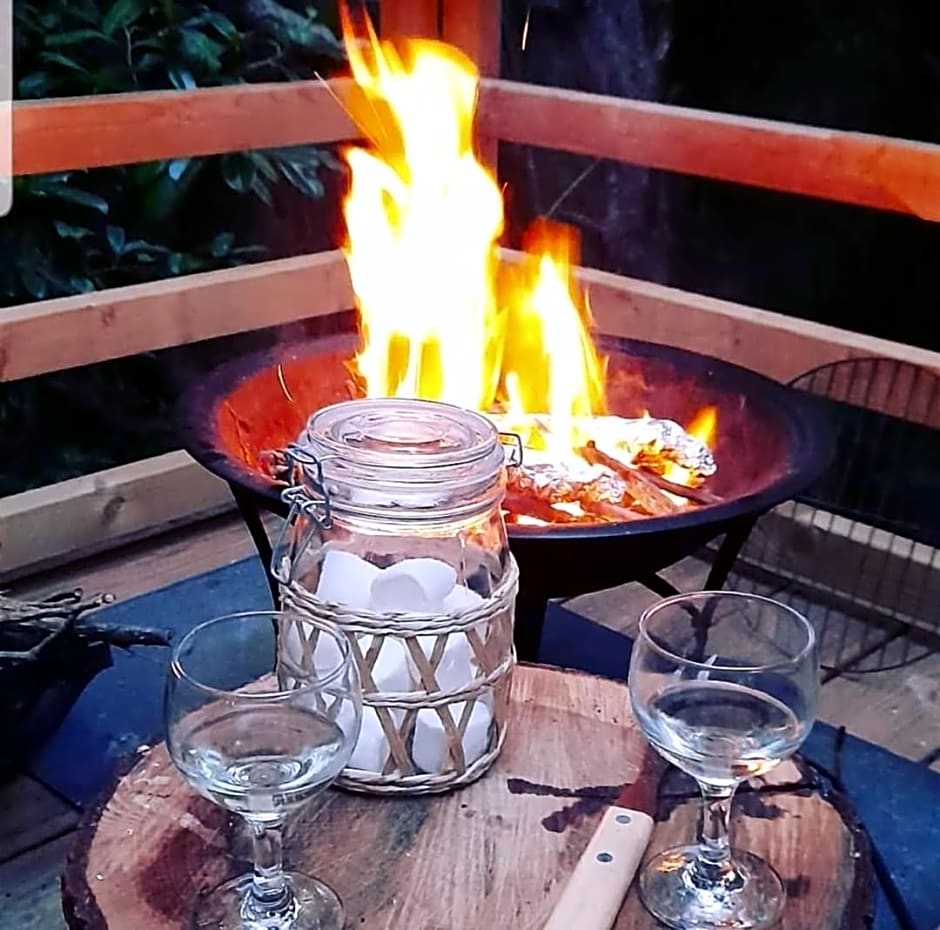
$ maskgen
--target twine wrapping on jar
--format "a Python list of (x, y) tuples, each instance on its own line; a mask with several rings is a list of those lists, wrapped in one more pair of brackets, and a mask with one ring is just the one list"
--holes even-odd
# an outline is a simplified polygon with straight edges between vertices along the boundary
[[(335, 784), (346, 789), (383, 795), (418, 795), (444, 792), (471, 783), (483, 775), (497, 759), (505, 739), (511, 672), (516, 660), (513, 642), (513, 614), (518, 585), (518, 569), (510, 555), (507, 570), (490, 597), (478, 604), (443, 614), (367, 611), (322, 600), (294, 580), (280, 586), (283, 609), (331, 622), (347, 633), (362, 681), (364, 709), (373, 711), (389, 748), (380, 772), (347, 768)], [(387, 638), (400, 643), (418, 680), (411, 692), (385, 692), (378, 690), (372, 673)], [(454, 636), (464, 638), (477, 674), (458, 688), (441, 689), (437, 677), (449, 640)], [(444, 741), (440, 771), (423, 771), (416, 760), (416, 727), (421, 713), (423, 726), (439, 727)], [(474, 718), (489, 718), (485, 751), (467, 761), (463, 743)], [(310, 665), (316, 645), (299, 636), (301, 652), (292, 671), (300, 677)]]

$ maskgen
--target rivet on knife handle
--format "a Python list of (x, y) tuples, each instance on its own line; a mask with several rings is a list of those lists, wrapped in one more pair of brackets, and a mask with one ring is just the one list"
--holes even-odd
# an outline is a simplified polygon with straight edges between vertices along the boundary
[(625, 896), (646, 850), (653, 827), (652, 818), (645, 813), (612, 806), (604, 814), (598, 827), (570, 877), (543, 930), (609, 930), (614, 924)]

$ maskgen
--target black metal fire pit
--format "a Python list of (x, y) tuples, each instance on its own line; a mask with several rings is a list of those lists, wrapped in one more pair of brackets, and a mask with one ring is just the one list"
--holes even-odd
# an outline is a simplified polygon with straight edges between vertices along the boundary
[[(705, 404), (718, 407), (718, 436), (713, 450), (719, 469), (707, 485), (721, 502), (627, 523), (510, 528), (510, 546), (520, 566), (521, 585), (517, 613), (517, 645), (521, 657), (535, 658), (546, 601), (638, 580), (662, 595), (676, 592), (658, 573), (717, 537), (725, 535), (706, 585), (720, 589), (755, 520), (765, 511), (805, 489), (823, 472), (831, 454), (831, 442), (812, 398), (748, 370), (708, 357), (666, 346), (611, 337), (599, 337), (598, 348), (608, 356), (608, 399), (611, 412), (630, 417), (649, 410), (653, 416), (687, 422)], [(201, 464), (229, 482), (264, 562), (270, 564), (270, 547), (258, 509), (286, 515), (279, 486), (264, 473), (262, 452), (282, 448), (297, 437), (312, 411), (354, 395), (347, 365), (355, 352), (356, 336), (342, 333), (238, 356), (183, 389), (177, 409), (182, 443)]]

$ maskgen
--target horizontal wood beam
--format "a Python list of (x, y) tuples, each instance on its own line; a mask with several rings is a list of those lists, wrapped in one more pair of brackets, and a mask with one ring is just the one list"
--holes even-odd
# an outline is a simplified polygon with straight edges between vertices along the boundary
[(186, 452), (171, 453), (0, 499), (0, 583), (52, 564), (79, 558), (234, 509), (234, 502), (227, 484), (201, 467)]
[(339, 250), (203, 273), (7, 308), (0, 312), (0, 382), (7, 381), (270, 326), (339, 312), (353, 307), (354, 299), (345, 258)]
[[(940, 146), (536, 86), (485, 78), (481, 90), (478, 130), (481, 136), (549, 148), (909, 214), (936, 221), (940, 219)], [(18, 175), (306, 143), (327, 143), (357, 138), (359, 134), (345, 110), (356, 88), (349, 78), (313, 81), (21, 102), (14, 105), (14, 173)]]
[(507, 141), (602, 158), (913, 215), (940, 222), (940, 146), (858, 133), (853, 133), (504, 81), (483, 81), (478, 123), (480, 133)]
[(162, 91), (18, 102), (13, 107), (13, 173), (22, 175), (141, 162), (310, 143), (329, 143), (358, 138), (359, 134), (345, 107), (349, 96), (356, 92), (352, 79), (333, 79), (328, 82), (314, 81), (244, 85), (182, 91)]
[[(327, 252), (8, 308), (0, 316), (0, 382), (28, 376), (346, 310), (354, 305), (354, 295), (343, 255), (338, 251)], [(897, 359), (940, 372), (940, 353), (909, 346), (663, 286), (589, 269), (578, 269), (578, 277), (588, 290), (597, 328), (610, 334), (679, 346), (740, 364), (785, 382), (818, 365), (845, 359), (871, 356)], [(519, 261), (520, 253), (503, 249), (503, 261)]]
[(655, 284), (588, 269), (579, 269), (578, 278), (589, 292), (591, 308), (598, 331), (614, 335), (676, 346), (716, 357), (754, 370), (784, 382), (820, 365), (852, 358), (875, 357), (895, 359), (940, 372), (940, 353)]

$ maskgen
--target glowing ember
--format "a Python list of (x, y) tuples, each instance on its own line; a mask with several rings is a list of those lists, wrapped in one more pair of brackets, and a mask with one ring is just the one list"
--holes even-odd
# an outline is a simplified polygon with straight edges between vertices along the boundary
[(605, 361), (597, 355), (589, 334), (590, 316), (584, 295), (575, 287), (576, 236), (570, 229), (540, 221), (525, 237), (527, 260), (498, 276), (497, 243), (503, 228), (503, 202), (496, 180), (474, 155), (471, 141), (479, 77), (473, 63), (454, 47), (423, 39), (380, 44), (367, 18), (357, 23), (343, 8), (343, 33), (354, 77), (362, 93), (351, 105), (351, 115), (367, 132), (371, 148), (352, 147), (344, 152), (352, 176), (344, 208), (349, 236), (345, 250), (360, 315), (361, 348), (356, 359), (356, 375), (368, 396), (420, 397), (487, 411), (503, 431), (519, 433), (526, 451), (524, 468), (511, 470), (509, 504), (510, 515), (520, 523), (619, 520), (671, 512), (689, 501), (674, 491), (694, 487), (715, 470), (709, 449), (717, 426), (713, 407), (700, 413), (686, 431), (672, 422), (653, 419), (627, 420), (606, 414)]

